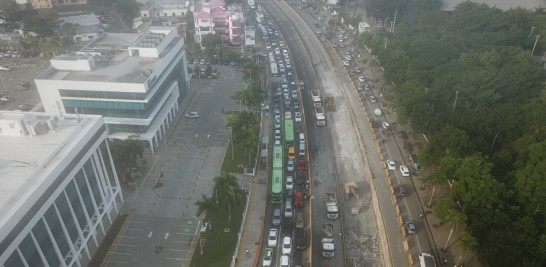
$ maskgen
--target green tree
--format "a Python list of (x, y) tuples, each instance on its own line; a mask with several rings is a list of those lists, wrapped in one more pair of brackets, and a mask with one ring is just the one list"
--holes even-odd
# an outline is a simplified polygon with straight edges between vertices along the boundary
[(241, 139), (243, 147), (247, 150), (249, 158), (248, 159), (248, 163), (250, 166), (251, 162), (251, 154), (252, 148), (256, 147), (258, 142), (257, 137), (255, 133), (252, 128), (243, 127), (241, 131)]
[(239, 101), (239, 102), (242, 107), (242, 109), (246, 109), (247, 104), (250, 102), (251, 102), (252, 94), (251, 90), (245, 89), (246, 88), (241, 88), (237, 91), (236, 91), (232, 97), (232, 99)]
[(139, 15), (140, 9), (138, 3), (134, 0), (114, 0), (112, 4), (115, 4), (116, 9), (124, 23), (131, 26), (133, 25), (133, 19)]
[(131, 172), (132, 168), (137, 168), (137, 162), (138, 158), (142, 158), (144, 149), (138, 140), (131, 138), (125, 140), (112, 142), (109, 143), (110, 150), (115, 164), (118, 175), (125, 181), (127, 177)]
[(201, 45), (207, 49), (212, 50), (216, 49), (216, 47), (221, 45), (222, 43), (220, 35), (212, 34), (207, 34), (202, 36)]
[(236, 177), (224, 171), (221, 175), (214, 178), (215, 185), (214, 186), (214, 191), (215, 197), (219, 206), (223, 207), (228, 209), (228, 221), (231, 222), (231, 209), (232, 205), (241, 202), (241, 193), (242, 191), (239, 186), (238, 181)]
[(194, 42), (195, 28), (194, 16), (193, 12), (189, 11), (188, 11), (185, 16), (186, 22), (186, 31), (185, 42), (188, 43), (192, 43)]
[(195, 201), (194, 205), (198, 206), (197, 215), (198, 216), (199, 216), (204, 213), (209, 213), (207, 212), (212, 211), (217, 210), (218, 206), (217, 200), (213, 197), (215, 196), (208, 197), (204, 194), (201, 194), (201, 200)]

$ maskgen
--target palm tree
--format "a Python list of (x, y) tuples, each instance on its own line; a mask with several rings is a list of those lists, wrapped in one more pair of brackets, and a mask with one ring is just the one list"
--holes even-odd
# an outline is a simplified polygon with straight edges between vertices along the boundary
[(214, 192), (218, 205), (222, 207), (227, 207), (229, 215), (228, 217), (228, 221), (231, 222), (231, 209), (232, 205), (238, 203), (240, 200), (241, 190), (239, 186), (238, 181), (236, 177), (224, 171), (221, 175), (214, 178), (215, 185), (214, 186)]
[(246, 106), (250, 99), (251, 99), (251, 95), (250, 90), (248, 90), (244, 88), (240, 88), (237, 92), (236, 91), (232, 97), (232, 99), (239, 101), (242, 106), (243, 109), (246, 109)]
[[(195, 201), (194, 205), (198, 206), (197, 215), (198, 216), (199, 216), (203, 213), (207, 213), (207, 215), (209, 211), (212, 211), (217, 210), (218, 206), (217, 201), (213, 196), (209, 197), (208, 198), (205, 194), (201, 194), (201, 200)], [(212, 231), (212, 226), (209, 219), (209, 226)]]
[(247, 149), (249, 157), (249, 166), (251, 162), (251, 149), (257, 145), (257, 139), (256, 135), (252, 129), (250, 128), (244, 127), (241, 132), (242, 138), (242, 143), (243, 147)]

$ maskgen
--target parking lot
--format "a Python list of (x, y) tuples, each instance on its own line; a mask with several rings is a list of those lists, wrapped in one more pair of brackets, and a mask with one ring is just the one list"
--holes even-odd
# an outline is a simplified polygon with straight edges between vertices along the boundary
[(189, 262), (194, 249), (195, 249), (199, 231), (203, 225), (201, 221), (194, 218), (181, 218), (140, 215), (131, 215), (125, 222), (102, 265), (105, 266), (186, 266)]
[[(7, 97), (7, 101), (0, 101), (0, 110), (21, 110), (20, 105), (29, 105), (34, 107), (41, 101), (33, 79), (39, 74), (46, 70), (50, 65), (49, 59), (37, 58), (10, 58), (2, 57), (0, 60), (0, 65), (10, 67), (11, 71), (0, 71), (0, 97)], [(23, 89), (20, 85), (28, 82), (28, 87)], [(36, 107), (35, 111), (40, 111), (40, 107)]]

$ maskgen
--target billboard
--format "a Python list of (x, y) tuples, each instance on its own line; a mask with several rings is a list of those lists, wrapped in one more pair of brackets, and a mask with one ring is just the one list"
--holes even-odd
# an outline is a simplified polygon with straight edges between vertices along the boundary
[(254, 46), (255, 44), (255, 27), (253, 26), (246, 26), (245, 29), (245, 46)]

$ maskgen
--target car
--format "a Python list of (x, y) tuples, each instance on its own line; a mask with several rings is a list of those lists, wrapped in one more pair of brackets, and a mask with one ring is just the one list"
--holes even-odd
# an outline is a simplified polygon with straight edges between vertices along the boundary
[(308, 168), (308, 164), (304, 159), (300, 159), (298, 162), (298, 164), (297, 169), (300, 170), (307, 170)]
[(282, 47), (286, 46), (285, 45), (284, 41), (280, 40), (282, 41), (279, 41), (279, 45)]
[(292, 90), (292, 98), (294, 98), (294, 99), (298, 98), (298, 95), (297, 90), (293, 89), (295, 90)]
[(272, 46), (271, 48), (271, 44), (267, 43), (266, 46), (266, 48), (268, 51), (271, 50)]
[(346, 50), (345, 53), (347, 55), (351, 55), (351, 51), (350, 50)]
[(5, 71), (11, 71), (12, 70), (11, 67), (7, 66), (0, 65), (0, 70)]
[(210, 65), (211, 63), (211, 61), (207, 59), (205, 62), (205, 65)]
[(352, 76), (356, 74), (356, 73), (352, 68), (349, 72), (350, 76)]
[(386, 164), (389, 170), (394, 170), (396, 169), (396, 165), (394, 161), (392, 160), (386, 160)]
[(342, 61), (344, 66), (349, 66), (350, 64), (350, 62), (346, 60), (344, 60)]
[(362, 91), (364, 88), (364, 86), (362, 84), (358, 83), (357, 85), (357, 89), (358, 91)]
[(234, 61), (230, 61), (229, 65), (230, 64), (232, 66), (236, 65), (235, 64), (235, 62)]
[(282, 255), (280, 259), (280, 263), (279, 267), (290, 267), (291, 265), (290, 261), (290, 257), (286, 255)]
[(304, 170), (297, 170), (296, 173), (296, 183), (297, 185), (301, 185), (304, 184), (305, 178), (305, 174)]
[(364, 90), (370, 90), (370, 87), (368, 83), (367, 82), (364, 86)]
[[(293, 223), (288, 220), (285, 220), (282, 227), (283, 236), (288, 236), (292, 237), (293, 235)], [(290, 199), (291, 201), (291, 198)]]
[(275, 129), (280, 129), (281, 128), (281, 124), (280, 119), (275, 119)]
[(294, 185), (293, 178), (292, 176), (286, 176), (285, 188), (288, 190), (293, 189)]
[(197, 112), (190, 112), (185, 115), (187, 119), (188, 118), (199, 118), (199, 113)]
[(407, 166), (403, 165), (402, 164), (399, 168), (400, 172), (401, 172), (402, 176), (406, 177), (410, 176), (409, 168)]
[(283, 239), (282, 252), (283, 255), (290, 255), (292, 251), (292, 242), (291, 237), (287, 236), (286, 235)]
[[(283, 81), (281, 84), (281, 88), (284, 89), (288, 89), (288, 83), (287, 81)], [(283, 91), (285, 94), (286, 95), (288, 94), (288, 90), (283, 90)]]
[(280, 95), (278, 94), (274, 94), (273, 99), (274, 102), (279, 102), (280, 100)]
[(302, 122), (301, 113), (302, 112), (295, 112), (294, 118), (295, 116), (295, 122)]
[(28, 104), (21, 104), (23, 105), (19, 105), (18, 108), (24, 111), (28, 111), (32, 109), (35, 106)]
[(201, 65), (203, 65), (207, 62), (203, 59), (201, 59), (199, 63)]
[(212, 72), (212, 76), (215, 77), (219, 76), (218, 75), (218, 71), (217, 70), (213, 70)]
[(416, 228), (414, 223), (409, 221), (407, 223), (406, 221), (406, 225), (405, 223), (407, 233), (413, 235), (416, 233)]
[(292, 218), (293, 216), (293, 212), (292, 203), (288, 201), (287, 201), (285, 205), (284, 214), (286, 218)]
[(193, 64), (199, 64), (199, 60), (198, 59), (194, 59), (193, 62)]
[(361, 73), (362, 71), (358, 66), (353, 69), (358, 73)]
[(4, 102), (8, 102), (12, 100), (11, 99), (5, 96), (1, 97), (0, 96), (0, 101)]
[(261, 104), (262, 111), (269, 111), (269, 105), (262, 103)]
[(340, 42), (339, 47), (344, 48), (345, 46), (345, 44), (341, 43)]
[(280, 225), (281, 221), (281, 209), (279, 208), (275, 208), (273, 212), (272, 220), (272, 224), (275, 226), (276, 226)]
[(350, 61), (352, 60), (352, 57), (350, 55), (346, 55), (345, 58), (345, 60)]
[(359, 82), (364, 83), (365, 81), (365, 77), (363, 76), (359, 76), (358, 79)]
[(262, 262), (262, 266), (266, 267), (270, 267), (272, 263), (273, 249), (269, 248), (266, 248), (264, 252), (264, 254)]
[(287, 170), (288, 172), (292, 172), (294, 171), (294, 167), (295, 163), (294, 159), (288, 159), (287, 164)]
[(275, 140), (274, 142), (274, 146), (282, 146), (281, 141), (279, 140)]
[(376, 97), (372, 95), (373, 96), (370, 96), (369, 100), (370, 98), (370, 102), (374, 103), (377, 102), (377, 98)]
[(388, 130), (390, 128), (390, 124), (389, 123), (384, 121), (383, 123), (382, 121), (382, 124), (383, 128)]
[(274, 133), (275, 140), (280, 140), (281, 138), (281, 131), (279, 130), (275, 130), (275, 135)]
[(276, 228), (272, 228), (269, 230), (268, 241), (268, 246), (271, 247), (275, 247), (277, 244), (277, 240), (278, 230)]

